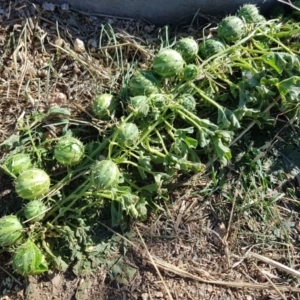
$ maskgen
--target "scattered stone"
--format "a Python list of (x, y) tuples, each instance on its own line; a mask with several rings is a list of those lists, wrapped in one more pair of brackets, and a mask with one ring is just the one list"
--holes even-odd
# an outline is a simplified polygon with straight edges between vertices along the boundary
[(60, 9), (63, 11), (69, 11), (69, 4), (65, 3), (63, 4), (61, 4)]
[(67, 101), (67, 97), (64, 93), (60, 92), (55, 92), (57, 93), (52, 94), (49, 98), (50, 105), (58, 105), (65, 104)]
[(144, 27), (144, 31), (149, 34), (149, 33), (153, 32), (153, 31), (155, 27), (155, 25), (147, 25), (145, 26)]
[(88, 45), (94, 48), (97, 48), (98, 47), (98, 43), (97, 43), (96, 39), (91, 39), (88, 41)]
[(74, 43), (74, 48), (76, 52), (81, 53), (85, 52), (86, 51), (85, 49), (84, 42), (81, 40), (77, 38)]
[(161, 292), (155, 292), (154, 294), (156, 298), (163, 298), (163, 293)]
[(141, 294), (141, 296), (142, 300), (148, 300), (149, 294), (148, 293), (145, 293)]
[(42, 4), (42, 9), (45, 11), (54, 11), (55, 9), (55, 4), (47, 2), (46, 2)]
[(62, 47), (64, 44), (64, 40), (60, 38), (56, 38), (54, 43), (55, 43), (56, 46)]

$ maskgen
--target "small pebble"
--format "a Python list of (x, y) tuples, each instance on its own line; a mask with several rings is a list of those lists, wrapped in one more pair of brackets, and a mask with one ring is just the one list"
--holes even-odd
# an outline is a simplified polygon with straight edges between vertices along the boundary
[(54, 11), (55, 9), (55, 5), (52, 3), (46, 2), (42, 4), (42, 9), (45, 11)]
[(60, 8), (62, 11), (69, 11), (69, 4), (65, 3), (61, 5)]
[(67, 101), (67, 97), (64, 93), (58, 92), (55, 93), (51, 95), (50, 94), (50, 98), (49, 101), (51, 105), (61, 105), (66, 103)]
[(156, 298), (163, 298), (163, 293), (161, 292), (155, 292), (155, 294), (154, 294)]
[(141, 296), (142, 300), (148, 300), (149, 295), (147, 294), (149, 293), (145, 293), (141, 294)]
[(96, 48), (98, 47), (98, 44), (96, 40), (94, 39), (90, 39), (88, 42), (88, 43), (91, 47)]
[(74, 43), (74, 48), (76, 52), (81, 53), (85, 52), (85, 49), (84, 42), (77, 38)]
[(54, 43), (55, 43), (56, 46), (62, 47), (64, 44), (64, 40), (60, 38), (56, 38)]

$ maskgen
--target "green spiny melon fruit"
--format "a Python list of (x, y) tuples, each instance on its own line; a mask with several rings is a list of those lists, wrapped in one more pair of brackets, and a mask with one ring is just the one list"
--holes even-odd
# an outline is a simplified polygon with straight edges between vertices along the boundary
[(172, 49), (163, 49), (156, 55), (153, 61), (153, 68), (155, 72), (159, 75), (163, 77), (170, 78), (174, 78), (174, 77), (182, 72), (184, 67), (185, 62), (182, 57), (180, 53)]
[(8, 215), (1, 218), (0, 219), (0, 246), (3, 247), (11, 246), (15, 244), (23, 235), (23, 226), (17, 217), (18, 216), (12, 215)]
[(260, 14), (258, 9), (256, 5), (250, 4), (244, 4), (238, 11), (237, 16), (240, 18), (245, 20), (247, 24), (248, 23), (255, 23), (257, 19), (257, 18)]
[(96, 117), (101, 118), (105, 118), (105, 119), (111, 116), (111, 115), (116, 108), (116, 102), (114, 96), (111, 94), (106, 93), (98, 95), (97, 95), (93, 103), (93, 107), (92, 108), (94, 113)]
[(180, 53), (183, 59), (187, 62), (194, 60), (197, 55), (198, 51), (198, 45), (196, 41), (192, 38), (184, 38), (176, 42), (174, 49)]
[(84, 153), (84, 147), (83, 143), (79, 140), (73, 137), (64, 137), (59, 140), (54, 149), (54, 155), (57, 161), (61, 164), (65, 166), (71, 166), (75, 165), (79, 163), (83, 157)]
[(27, 220), (31, 219), (30, 220), (31, 222), (35, 222), (40, 221), (44, 218), (46, 209), (47, 209), (46, 205), (40, 200), (33, 200), (29, 202), (28, 202), (24, 209), (24, 214)]
[(225, 46), (219, 39), (215, 38), (209, 38), (211, 39), (206, 39), (201, 45), (199, 49), (200, 56), (206, 59), (225, 50)]
[(120, 173), (118, 166), (112, 161), (110, 160), (103, 160), (98, 162), (93, 166), (93, 167), (91, 171), (91, 181), (94, 187), (98, 190), (104, 190), (109, 189), (113, 187), (118, 184)]
[(23, 199), (31, 200), (39, 198), (45, 195), (49, 191), (50, 185), (50, 179), (47, 173), (40, 169), (36, 168), (32, 168), (24, 171), (18, 176), (15, 182), (16, 193)]
[(139, 138), (139, 130), (136, 124), (129, 122), (127, 122), (122, 124), (116, 129), (117, 131), (117, 136), (116, 141), (122, 145), (129, 146), (131, 146), (137, 142)]
[(230, 43), (235, 42), (240, 39), (243, 35), (245, 31), (245, 25), (244, 23), (239, 17), (235, 16), (229, 16), (225, 18), (219, 23), (218, 30), (218, 36), (223, 39), (227, 42)]
[(183, 76), (184, 80), (188, 81), (192, 81), (196, 79), (199, 75), (200, 74), (199, 69), (196, 65), (192, 64), (189, 64), (184, 67)]
[(13, 267), (16, 272), (17, 273), (23, 276), (35, 275), (43, 273), (48, 270), (48, 266), (45, 257), (41, 251), (35, 243), (29, 240), (23, 244), (18, 247), (13, 257), (12, 264)]
[(129, 111), (134, 112), (132, 113), (136, 116), (147, 116), (149, 112), (149, 102), (147, 97), (145, 96), (137, 96), (130, 98), (130, 100), (128, 106)]
[(160, 85), (158, 80), (154, 74), (152, 72), (144, 70), (145, 71), (137, 71), (131, 78), (129, 82), (129, 87), (130, 91), (133, 96), (137, 96), (141, 95), (143, 96), (147, 96), (153, 93), (157, 93), (159, 90)]
[(17, 176), (18, 175), (23, 171), (28, 169), (32, 167), (32, 164), (30, 156), (27, 154), (22, 153), (18, 153), (13, 155), (8, 158), (5, 164), (9, 171), (13, 174)]

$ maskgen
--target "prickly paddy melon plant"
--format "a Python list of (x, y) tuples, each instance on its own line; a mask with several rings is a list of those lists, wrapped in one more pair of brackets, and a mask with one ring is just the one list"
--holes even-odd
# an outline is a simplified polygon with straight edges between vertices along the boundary
[(143, 96), (147, 96), (153, 93), (157, 93), (159, 90), (159, 81), (156, 77), (151, 71), (145, 70), (140, 70), (142, 71), (137, 71), (131, 78), (129, 83), (129, 87), (130, 91), (133, 96), (138, 96), (142, 95)]
[(122, 124), (116, 129), (117, 135), (116, 141), (121, 145), (130, 146), (138, 142), (139, 138), (139, 130), (136, 124), (135, 124), (131, 122), (126, 122)]
[[(195, 40), (183, 39), (173, 45), (164, 45), (152, 52), (148, 61), (134, 63), (122, 81), (122, 90), (114, 89), (113, 94), (107, 93), (108, 86), (102, 85), (103, 92), (94, 97), (90, 104), (93, 115), (88, 121), (75, 119), (67, 108), (55, 107), (43, 114), (29, 115), (23, 121), (18, 123), (18, 138), (10, 148), (11, 140), (4, 141), (5, 154), (0, 162), (0, 166), (12, 179), (15, 185), (16, 199), (20, 205), (0, 219), (0, 249), (12, 253), (12, 265), (16, 272), (25, 276), (38, 274), (55, 269), (63, 271), (72, 266), (74, 273), (88, 272), (99, 264), (106, 264), (111, 246), (101, 239), (99, 231), (104, 224), (124, 228), (131, 219), (145, 220), (151, 210), (164, 209), (163, 201), (168, 200), (169, 186), (177, 182), (182, 176), (195, 175), (199, 176), (210, 166), (228, 165), (232, 158), (231, 147), (235, 144), (244, 129), (254, 123), (263, 126), (266, 119), (269, 123), (277, 110), (282, 115), (287, 111), (293, 116), (299, 116), (298, 89), (300, 82), (300, 61), (296, 36), (300, 33), (299, 25), (272, 20), (264, 23), (266, 30), (245, 22), (236, 16), (223, 18), (216, 33), (213, 29), (196, 47)], [(45, 119), (57, 128), (57, 136), (48, 138)], [(239, 15), (243, 12), (245, 21), (245, 8), (241, 8)], [(270, 107), (275, 111), (269, 113)]]
[(145, 96), (136, 96), (130, 98), (129, 104), (128, 106), (129, 112), (131, 112), (136, 116), (142, 117), (147, 115), (149, 111), (150, 107), (148, 98)]
[(200, 70), (199, 69), (196, 65), (192, 64), (189, 64), (185, 66), (183, 72), (183, 76), (184, 80), (188, 81), (192, 81), (196, 79), (200, 74)]

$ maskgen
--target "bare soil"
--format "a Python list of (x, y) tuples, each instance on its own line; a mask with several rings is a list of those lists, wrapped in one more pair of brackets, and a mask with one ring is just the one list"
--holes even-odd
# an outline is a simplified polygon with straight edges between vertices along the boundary
[[(128, 279), (126, 284), (110, 279), (106, 271), (100, 267), (94, 274), (77, 277), (72, 271), (48, 273), (44, 276), (24, 278), (14, 273), (10, 265), (10, 255), (4, 252), (0, 256), (0, 299), (11, 300), (31, 299), (82, 300), (137, 299), (141, 300), (162, 299), (243, 299), (247, 300), (262, 299), (300, 299), (299, 274), (293, 275), (290, 271), (271, 264), (275, 261), (295, 269), (300, 265), (299, 245), (300, 221), (298, 215), (298, 199), (283, 198), (277, 207), (280, 217), (264, 221), (238, 211), (232, 215), (233, 206), (221, 191), (208, 195), (201, 191), (213, 184), (209, 174), (203, 177), (196, 177), (187, 184), (180, 185), (170, 194), (170, 202), (165, 205), (165, 212), (153, 213), (146, 222), (132, 223), (130, 229), (134, 238), (128, 242), (128, 251), (123, 254), (128, 265), (137, 270), (135, 276)], [(122, 78), (118, 74), (118, 66), (113, 60), (116, 50), (107, 36), (105, 45), (99, 45), (99, 33), (102, 27), (113, 28), (124, 57), (124, 68), (134, 57), (140, 65), (147, 64), (152, 54), (151, 45), (158, 43), (162, 29), (141, 20), (121, 19), (87, 14), (69, 9), (64, 11), (59, 6), (52, 11), (26, 1), (0, 2), (0, 144), (15, 132), (17, 121), (33, 111), (45, 112), (52, 104), (58, 104), (71, 110), (72, 118), (93, 123), (99, 129), (102, 125), (93, 120), (91, 113), (91, 102), (97, 92), (116, 90), (121, 86)], [(13, 196), (13, 182), (1, 173), (0, 198), (0, 215), (5, 214)], [(200, 36), (201, 27), (194, 25), (182, 28), (181, 35)], [(86, 49), (76, 51), (76, 38), (84, 43)], [(238, 178), (238, 174), (233, 170), (227, 169), (227, 178)], [(285, 232), (276, 230), (285, 221)], [(251, 255), (251, 251), (260, 253), (262, 259)], [(235, 198), (239, 201), (243, 196), (236, 193)], [(105, 49), (108, 55), (103, 55)]]

